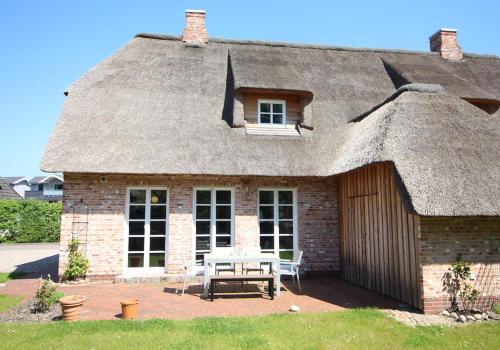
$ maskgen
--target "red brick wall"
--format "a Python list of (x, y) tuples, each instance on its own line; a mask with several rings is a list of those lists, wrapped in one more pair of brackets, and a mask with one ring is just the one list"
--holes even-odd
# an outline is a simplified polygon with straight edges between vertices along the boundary
[(454, 30), (448, 30), (442, 29), (430, 37), (430, 50), (433, 52), (439, 52), (441, 56), (445, 59), (450, 60), (459, 60), (463, 59), (463, 53), (461, 48), (458, 43), (457, 38), (457, 32)]
[(457, 255), (462, 254), (464, 260), (472, 264), (472, 271), (476, 276), (475, 280), (469, 281), (482, 291), (482, 299), (477, 306), (482, 307), (492, 302), (492, 298), (500, 298), (500, 217), (421, 217), (421, 259), (423, 283), (423, 290), (424, 312), (429, 313), (439, 312), (450, 305), (449, 295), (443, 289), (443, 277), (452, 263), (456, 261)]
[(186, 11), (186, 25), (183, 32), (183, 41), (185, 42), (197, 44), (203, 44), (208, 42), (208, 33), (205, 26), (205, 11)]
[[(170, 191), (169, 216), (169, 238), (167, 272), (174, 274), (181, 272), (181, 251), (191, 257), (193, 235), (192, 230), (192, 200), (193, 188), (198, 186), (233, 187), (235, 191), (235, 243), (237, 247), (249, 245), (258, 246), (257, 197), (257, 189), (261, 187), (284, 187), (297, 188), (299, 250), (304, 250), (304, 267), (313, 271), (339, 271), (338, 211), (337, 204), (336, 181), (332, 178), (298, 178), (252, 177), (246, 178), (222, 176), (171, 176), (149, 175), (107, 175), (107, 182), (100, 183), (98, 174), (81, 174), (65, 173), (65, 184), (61, 233), (60, 267), (59, 272), (63, 272), (67, 261), (66, 248), (72, 229), (72, 206), (81, 200), (89, 205), (90, 211), (87, 233), (87, 255), (90, 261), (89, 276), (94, 278), (113, 277), (121, 274), (123, 266), (123, 240), (125, 220), (125, 205), (126, 187), (131, 186), (157, 186), (168, 187)], [(248, 185), (248, 196), (244, 191)]]

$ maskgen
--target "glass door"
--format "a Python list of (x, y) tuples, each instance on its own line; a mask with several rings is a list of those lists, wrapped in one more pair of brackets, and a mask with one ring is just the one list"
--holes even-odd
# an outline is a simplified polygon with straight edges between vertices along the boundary
[(292, 189), (259, 189), (258, 204), (259, 232), (260, 238), (260, 247), (263, 252), (272, 252), (279, 255), (282, 260), (291, 260), (293, 256), (293, 250), (297, 249), (297, 235), (296, 192)]
[(211, 188), (195, 188), (194, 193), (194, 208), (193, 212), (194, 226), (194, 240), (195, 262), (197, 266), (202, 266), (204, 262), (204, 254), (211, 252), (217, 247), (230, 247), (234, 245), (233, 241), (234, 223), (234, 195), (232, 189), (220, 188), (215, 189)]
[(131, 188), (127, 190), (127, 199), (126, 214), (127, 218), (126, 261), (126, 269), (129, 271), (151, 271), (164, 272), (166, 265), (167, 238), (168, 226), (168, 190), (164, 188)]

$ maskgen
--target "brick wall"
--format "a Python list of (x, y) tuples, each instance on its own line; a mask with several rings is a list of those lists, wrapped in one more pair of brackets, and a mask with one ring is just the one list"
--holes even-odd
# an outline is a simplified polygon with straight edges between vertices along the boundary
[(475, 281), (469, 281), (482, 291), (482, 297), (476, 306), (481, 307), (491, 304), (492, 300), (500, 297), (500, 217), (421, 217), (421, 260), (423, 287), (424, 312), (429, 313), (439, 312), (450, 305), (449, 294), (444, 290), (443, 277), (452, 263), (456, 261), (457, 255), (462, 254), (464, 260), (472, 264), (472, 271), (476, 276)]
[[(339, 271), (338, 217), (336, 183), (334, 178), (287, 178), (208, 176), (121, 175), (109, 174), (105, 183), (99, 181), (101, 175), (65, 173), (65, 186), (63, 202), (59, 272), (63, 272), (67, 259), (66, 248), (72, 232), (73, 212), (73, 205), (81, 200), (89, 206), (89, 221), (87, 231), (87, 255), (90, 261), (89, 276), (93, 278), (109, 278), (122, 274), (123, 258), (126, 187), (131, 186), (157, 186), (168, 187), (170, 191), (168, 253), (167, 272), (175, 274), (181, 271), (181, 251), (191, 257), (193, 236), (192, 227), (192, 202), (193, 188), (198, 186), (231, 187), (235, 188), (235, 243), (236, 247), (249, 246), (258, 246), (257, 189), (261, 187), (286, 187), (297, 188), (299, 250), (304, 250), (304, 267), (314, 271)], [(244, 190), (248, 186), (248, 194)]]
[(430, 37), (430, 50), (433, 52), (439, 52), (442, 58), (449, 60), (459, 60), (463, 59), (463, 53), (461, 48), (457, 40), (457, 31), (453, 29), (441, 29)]
[(208, 33), (205, 26), (205, 12), (198, 10), (186, 10), (186, 24), (183, 33), (182, 41), (195, 44), (204, 44), (208, 42)]

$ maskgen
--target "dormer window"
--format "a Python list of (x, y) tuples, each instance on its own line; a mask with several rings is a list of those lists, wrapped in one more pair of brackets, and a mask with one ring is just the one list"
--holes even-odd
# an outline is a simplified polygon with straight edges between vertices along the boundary
[(234, 100), (233, 113), (233, 120), (237, 121), (235, 125), (241, 125), (245, 127), (246, 135), (291, 136), (302, 136), (301, 128), (312, 129), (309, 124), (305, 124), (304, 121), (311, 122), (311, 112), (310, 103), (312, 99), (312, 95), (301, 94), (295, 91), (267, 90), (246, 88), (248, 89), (239, 89)]
[(283, 100), (266, 100), (258, 99), (258, 124), (266, 126), (285, 126), (286, 122), (286, 102)]

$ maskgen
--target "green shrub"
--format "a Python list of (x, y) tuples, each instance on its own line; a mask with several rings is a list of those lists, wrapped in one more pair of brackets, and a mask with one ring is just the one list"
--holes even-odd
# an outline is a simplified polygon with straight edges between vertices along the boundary
[(58, 242), (60, 234), (60, 220), (62, 208), (62, 203), (50, 203), (36, 199), (18, 200), (0, 199), (0, 238), (0, 242), (7, 241), (24, 243), (35, 242)]
[(55, 294), (54, 292), (50, 298), (50, 303), (51, 305), (57, 303), (61, 297), (62, 298), (64, 295), (64, 293), (62, 292), (56, 291)]
[(50, 306), (57, 302), (63, 295), (63, 293), (56, 291), (56, 286), (52, 280), (51, 281), (50, 274), (47, 279), (40, 279), (40, 285), (37, 291), (33, 301), (33, 307), (32, 309), (33, 313), (42, 313), (47, 312), (50, 308)]
[(470, 265), (468, 262), (464, 261), (461, 254), (458, 254), (456, 262), (452, 264), (447, 275), (445, 275), (446, 286), (451, 296), (451, 311), (459, 311), (459, 306), (458, 299), (461, 299), (464, 310), (467, 311), (474, 303), (480, 295), (480, 291), (476, 289), (468, 282), (471, 276)]
[(23, 271), (14, 271), (10, 272), (0, 272), (0, 283), (4, 283), (10, 280), (23, 278), (24, 277), (28, 275), (28, 273)]
[(89, 261), (82, 253), (78, 251), (79, 241), (75, 240), (71, 240), (68, 245), (68, 249), (69, 253), (68, 258), (68, 263), (65, 271), (63, 274), (62, 278), (64, 281), (69, 280), (77, 280), (81, 278), (85, 278), (88, 268)]

